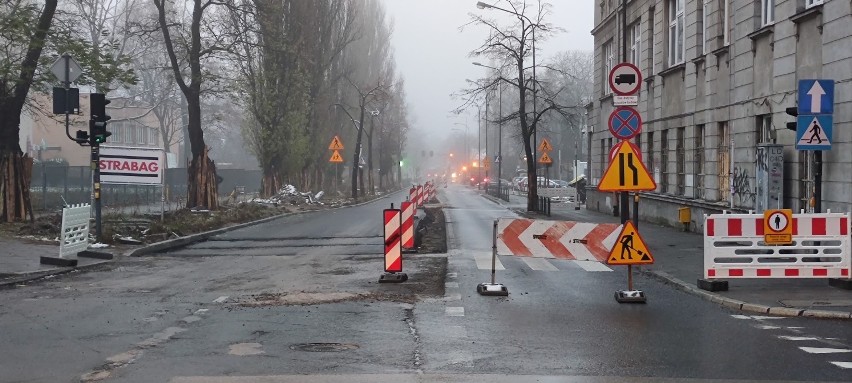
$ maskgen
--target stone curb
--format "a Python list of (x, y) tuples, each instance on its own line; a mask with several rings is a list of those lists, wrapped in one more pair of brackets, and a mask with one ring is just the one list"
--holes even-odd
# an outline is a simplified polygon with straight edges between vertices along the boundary
[(852, 319), (852, 313), (839, 311), (814, 310), (798, 309), (786, 307), (773, 307), (745, 302), (726, 297), (700, 289), (677, 278), (663, 271), (647, 270), (639, 266), (638, 270), (643, 274), (658, 280), (664, 283), (669, 284), (680, 290), (725, 307), (740, 311), (789, 317), (805, 317), (827, 319)]
[(88, 271), (99, 268), (108, 264), (111, 263), (111, 260), (103, 260), (80, 266), (63, 268), (57, 268), (39, 271), (16, 274), (16, 276), (0, 282), (0, 289), (8, 289), (15, 288), (16, 285), (33, 281), (49, 277), (59, 276), (77, 271)]
[(309, 211), (293, 213), (286, 213), (264, 218), (259, 220), (243, 223), (227, 227), (196, 234), (155, 243), (128, 251), (124, 255), (128, 257), (138, 257), (168, 250), (187, 246), (191, 244), (205, 240), (213, 236), (243, 228), (260, 224), (291, 216), (305, 215), (322, 211), (331, 211), (351, 207), (361, 206), (383, 199), (387, 198), (403, 190), (401, 189), (371, 200), (352, 205), (341, 206), (329, 209)]

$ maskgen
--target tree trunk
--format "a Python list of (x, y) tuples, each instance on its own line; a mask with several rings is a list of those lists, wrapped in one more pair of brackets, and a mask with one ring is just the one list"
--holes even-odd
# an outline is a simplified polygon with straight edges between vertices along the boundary
[(368, 184), (369, 190), (371, 194), (375, 194), (375, 190), (373, 166), (373, 152), (372, 148), (373, 126), (373, 118), (371, 118), (371, 122), (370, 131), (367, 137), (367, 151), (368, 156), (367, 160), (368, 176)]
[(0, 196), (3, 196), (2, 207), (2, 217), (5, 222), (13, 222), (25, 220), (28, 214), (31, 221), (34, 220), (31, 204), (30, 193), (30, 185), (32, 173), (33, 159), (24, 154), (19, 151), (5, 151), (0, 151)]
[(188, 170), (188, 199), (187, 208), (201, 207), (210, 210), (214, 210), (218, 209), (218, 182), (215, 165), (214, 161), (209, 159), (209, 148), (206, 148), (199, 157), (194, 155)]
[(276, 194), (278, 190), (282, 187), (281, 180), (275, 167), (274, 166), (268, 170), (264, 170), (261, 187), (261, 196), (264, 198), (268, 198)]

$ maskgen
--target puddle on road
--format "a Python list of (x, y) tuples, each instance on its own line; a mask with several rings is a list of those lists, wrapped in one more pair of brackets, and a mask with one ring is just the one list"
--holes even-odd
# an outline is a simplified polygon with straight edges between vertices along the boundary
[(239, 343), (237, 344), (233, 344), (229, 346), (229, 354), (237, 356), (247, 356), (260, 355), (265, 353), (262, 349), (262, 345), (259, 343)]

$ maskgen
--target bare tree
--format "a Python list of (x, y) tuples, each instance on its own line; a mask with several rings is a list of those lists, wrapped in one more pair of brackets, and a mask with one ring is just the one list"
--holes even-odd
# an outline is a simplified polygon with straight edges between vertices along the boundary
[(32, 160), (22, 153), (19, 143), (20, 118), (39, 63), (57, 6), (57, 0), (46, 0), (42, 8), (32, 2), (5, 2), (0, 5), (0, 13), (5, 15), (0, 26), (0, 48), (3, 52), (0, 68), (0, 117), (0, 157), (0, 197), (2, 197), (2, 219), (7, 223), (33, 217), (29, 191)]

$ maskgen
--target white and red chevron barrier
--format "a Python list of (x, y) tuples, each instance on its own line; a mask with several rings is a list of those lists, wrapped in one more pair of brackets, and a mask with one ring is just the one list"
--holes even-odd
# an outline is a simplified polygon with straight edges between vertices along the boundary
[(620, 233), (621, 225), (617, 224), (601, 224), (567, 221), (556, 221), (521, 219), (499, 219), (497, 230), (497, 252), (501, 255), (506, 255), (597, 261), (605, 262)]
[(385, 272), (392, 273), (402, 272), (401, 236), (400, 230), (401, 226), (401, 212), (397, 209), (386, 209), (383, 211), (384, 231), (384, 256)]
[(406, 201), (401, 203), (402, 237), (402, 247), (406, 249), (410, 249), (414, 248), (414, 217), (416, 208), (413, 202)]
[(832, 213), (819, 213), (815, 214), (794, 214), (792, 222), (793, 245), (765, 245), (764, 240), (764, 229), (763, 214), (716, 214), (705, 217), (704, 234), (704, 277), (708, 279), (752, 278), (849, 278), (852, 273), (850, 257), (852, 250), (850, 239), (850, 220), (848, 214)]

